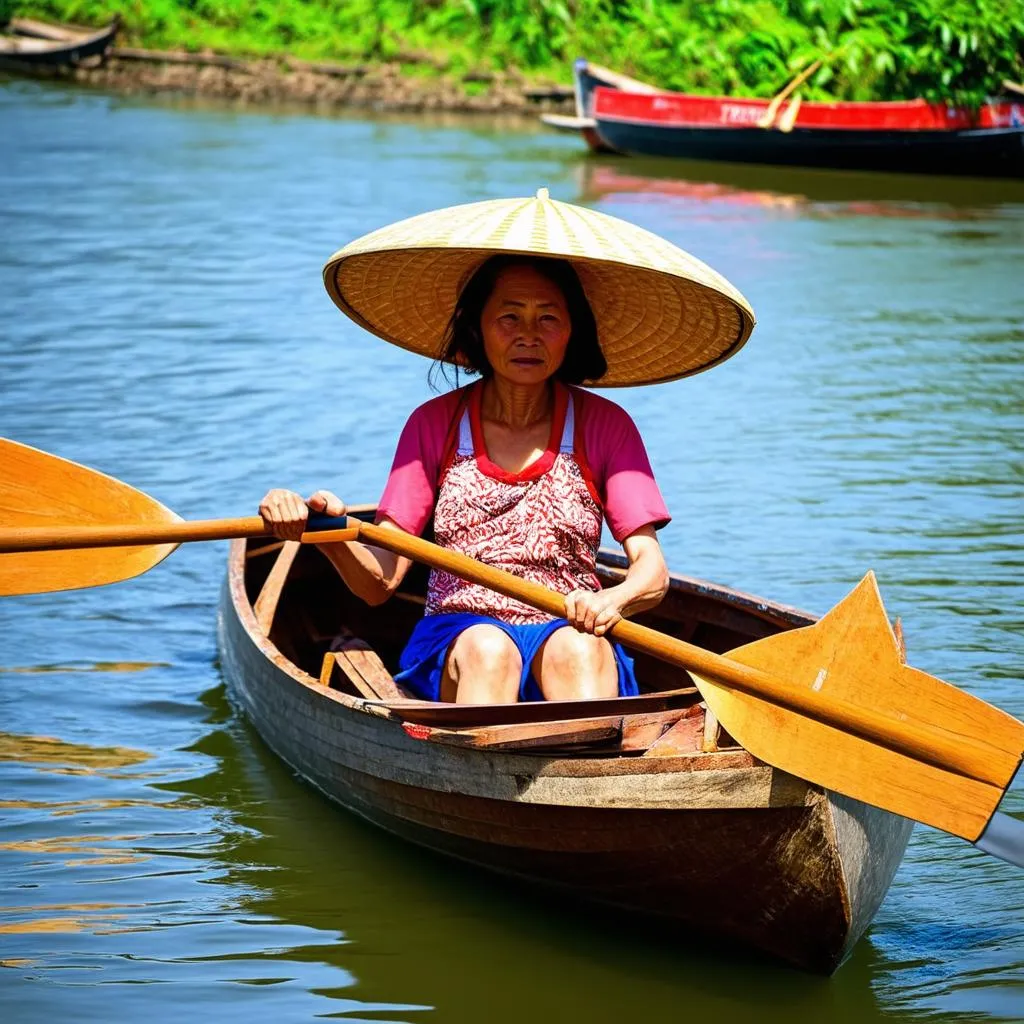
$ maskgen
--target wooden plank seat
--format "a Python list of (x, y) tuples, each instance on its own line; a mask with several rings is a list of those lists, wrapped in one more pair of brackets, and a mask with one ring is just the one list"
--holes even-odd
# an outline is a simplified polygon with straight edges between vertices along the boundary
[(385, 701), (415, 699), (415, 695), (396, 682), (382, 661), (370, 645), (347, 629), (343, 629), (331, 641), (330, 649), (324, 654), (320, 677), (320, 684), (330, 689), (334, 680), (336, 667), (352, 692), (367, 699)]

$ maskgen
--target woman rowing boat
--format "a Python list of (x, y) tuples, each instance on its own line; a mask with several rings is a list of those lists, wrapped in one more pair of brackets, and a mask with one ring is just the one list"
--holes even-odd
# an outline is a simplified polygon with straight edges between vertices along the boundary
[[(461, 237), (456, 244), (430, 244), (439, 224), (450, 237), (462, 214), (469, 234), (487, 231), (489, 208), (518, 201), (474, 204), (413, 219), (361, 239), (337, 253), (324, 270), (329, 292), (346, 313), (381, 336), (477, 374), (480, 379), (416, 408), (406, 424), (378, 510), (378, 522), (419, 535), (430, 522), (440, 544), (566, 594), (564, 617), (553, 619), (509, 598), (437, 570), (431, 574), (426, 608), (401, 656), (399, 682), (426, 699), (475, 703), (624, 696), (638, 692), (630, 656), (603, 636), (619, 619), (657, 605), (666, 591), (668, 574), (655, 531), (670, 520), (635, 424), (620, 407), (578, 385), (640, 383), (696, 372), (732, 353), (745, 341), (754, 322), (748, 306), (726, 282), (676, 248), (630, 225), (621, 226), (660, 252), (669, 270), (643, 268), (600, 254), (565, 253), (565, 210), (586, 217), (591, 247), (601, 248), (593, 222), (622, 223), (549, 200), (543, 190), (535, 200), (520, 201), (501, 238)], [(370, 604), (381, 604), (398, 588), (412, 562), (374, 546), (353, 542), (320, 546), (352, 591)], [(280, 538), (298, 539), (310, 512), (343, 515), (345, 503), (331, 491), (320, 490), (308, 498), (276, 488), (259, 505), (264, 521)], [(622, 582), (602, 591), (594, 569), (603, 520), (627, 554), (628, 569)], [(516, 235), (516, 214), (533, 221), (528, 247)], [(634, 238), (619, 238), (630, 256), (644, 258)], [(562, 238), (551, 238), (551, 214)], [(695, 337), (676, 334), (689, 325)], [(423, 336), (433, 323), (434, 341)]]

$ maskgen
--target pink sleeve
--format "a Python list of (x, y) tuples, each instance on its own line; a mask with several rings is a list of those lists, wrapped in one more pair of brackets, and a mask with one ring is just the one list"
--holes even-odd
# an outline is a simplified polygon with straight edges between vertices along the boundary
[(646, 524), (661, 529), (671, 518), (653, 474), (643, 441), (631, 417), (617, 404), (587, 391), (584, 399), (586, 411), (584, 415), (583, 434), (585, 451), (611, 533), (618, 543)]
[(401, 434), (390, 473), (379, 502), (376, 517), (377, 523), (386, 516), (408, 532), (419, 536), (430, 519), (434, 508), (438, 475), (452, 416), (458, 404), (459, 392), (455, 391), (431, 400), (418, 407), (409, 418)]

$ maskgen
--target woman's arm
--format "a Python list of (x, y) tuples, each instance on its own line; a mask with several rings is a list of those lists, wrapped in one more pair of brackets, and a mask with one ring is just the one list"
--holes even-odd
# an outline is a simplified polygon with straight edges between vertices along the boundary
[(662, 600), (669, 587), (668, 571), (653, 525), (645, 525), (625, 538), (623, 544), (629, 563), (625, 578), (617, 585), (595, 592), (578, 590), (567, 595), (565, 618), (578, 630), (602, 636), (621, 619), (656, 606)]
[[(352, 592), (370, 605), (379, 605), (385, 602), (399, 586), (411, 565), (411, 560), (374, 546), (354, 541), (319, 546)], [(345, 515), (346, 505), (329, 491), (318, 491), (305, 501), (295, 492), (277, 489), (269, 492), (260, 504), (260, 514), (275, 536), (287, 540), (298, 540), (304, 531), (310, 511), (335, 516)], [(385, 516), (380, 524), (391, 529), (397, 526)]]

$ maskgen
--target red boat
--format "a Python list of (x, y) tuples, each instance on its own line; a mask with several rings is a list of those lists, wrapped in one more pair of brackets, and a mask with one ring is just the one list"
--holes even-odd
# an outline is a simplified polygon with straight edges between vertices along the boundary
[(712, 160), (870, 170), (1024, 178), (1024, 100), (989, 102), (977, 110), (926, 101), (802, 103), (795, 107), (783, 104), (765, 128), (771, 101), (763, 99), (702, 96), (656, 90), (583, 61), (576, 61), (577, 118), (592, 136), (591, 147), (632, 154)]

